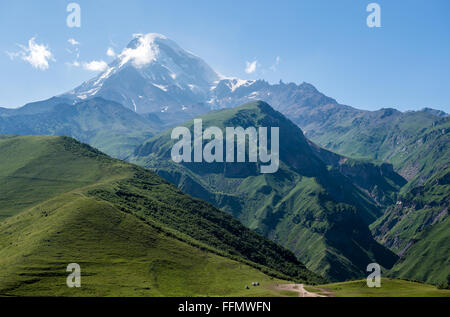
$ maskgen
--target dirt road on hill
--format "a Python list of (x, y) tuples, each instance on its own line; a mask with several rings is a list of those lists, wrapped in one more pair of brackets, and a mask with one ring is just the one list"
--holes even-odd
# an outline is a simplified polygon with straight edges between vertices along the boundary
[(299, 294), (299, 297), (324, 297), (326, 296), (315, 293), (307, 291), (304, 287), (304, 284), (280, 284), (275, 287), (278, 290), (284, 290), (296, 292)]

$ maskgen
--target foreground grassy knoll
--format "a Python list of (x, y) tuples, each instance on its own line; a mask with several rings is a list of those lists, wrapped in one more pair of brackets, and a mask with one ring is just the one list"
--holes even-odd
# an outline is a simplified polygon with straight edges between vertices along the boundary
[[(73, 193), (63, 195), (19, 215), (8, 219), (0, 223), (0, 259), (0, 295), (38, 296), (209, 296), (278, 296), (277, 292), (269, 290), (265, 286), (280, 281), (264, 274), (260, 271), (242, 263), (200, 249), (178, 240), (128, 214), (122, 212), (110, 204), (87, 197), (80, 193)], [(66, 283), (67, 274), (66, 266), (74, 261), (81, 266), (81, 288), (67, 288)], [(260, 281), (261, 287), (256, 287), (246, 290), (244, 285), (251, 285), (251, 281)]]
[[(112, 159), (88, 146), (66, 137), (24, 137), (0, 136), (0, 184), (1, 217), (0, 224), (0, 295), (97, 296), (267, 296), (283, 295), (268, 286), (288, 280), (319, 282), (321, 278), (307, 270), (292, 253), (246, 228), (230, 216), (208, 204), (188, 196), (153, 173), (127, 163)], [(81, 288), (67, 288), (66, 283), (68, 263), (78, 263), (81, 267)], [(261, 282), (261, 287), (244, 288), (253, 281)]]
[(408, 281), (398, 279), (382, 278), (380, 288), (369, 288), (365, 280), (349, 281), (345, 282), (328, 284), (316, 286), (307, 286), (305, 287), (308, 291), (313, 292), (327, 296), (340, 297), (450, 297), (450, 290), (440, 289), (432, 285)]

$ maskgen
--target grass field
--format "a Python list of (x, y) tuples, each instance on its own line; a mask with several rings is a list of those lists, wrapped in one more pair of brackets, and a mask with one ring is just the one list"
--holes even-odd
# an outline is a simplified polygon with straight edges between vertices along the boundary
[(432, 285), (402, 280), (398, 279), (382, 278), (380, 288), (369, 288), (366, 283), (366, 280), (360, 280), (314, 286), (309, 286), (305, 287), (309, 292), (314, 292), (328, 296), (339, 297), (450, 297), (450, 290), (442, 290)]
[[(70, 193), (72, 197), (62, 196), (0, 223), (0, 295), (31, 296), (278, 296), (277, 291), (265, 287), (283, 281), (269, 277), (261, 272), (242, 263), (206, 252), (170, 237), (138, 220), (135, 216), (126, 214), (105, 203), (84, 196), (78, 193)], [(80, 264), (81, 268), (82, 288), (70, 288), (66, 287), (67, 264), (73, 262)], [(251, 287), (252, 281), (260, 281), (261, 287)], [(14, 232), (9, 229), (19, 226), (24, 230)], [(42, 214), (42, 210), (48, 211), (47, 215)], [(249, 290), (245, 289), (246, 284), (250, 286)]]

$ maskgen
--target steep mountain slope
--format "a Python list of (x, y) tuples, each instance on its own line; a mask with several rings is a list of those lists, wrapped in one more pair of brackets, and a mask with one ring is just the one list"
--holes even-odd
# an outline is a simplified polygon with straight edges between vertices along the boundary
[(11, 110), (4, 114), (0, 114), (0, 133), (6, 134), (29, 135), (49, 135), (70, 136), (94, 146), (107, 153), (116, 157), (124, 157), (140, 143), (159, 129), (159, 122), (150, 118), (144, 118), (130, 110), (117, 103), (100, 98), (95, 98), (73, 104), (69, 100), (60, 98), (51, 98), (51, 99), (26, 105), (20, 108)]
[(394, 171), (392, 164), (378, 162), (370, 160), (352, 159), (332, 152), (322, 148), (309, 141), (310, 146), (318, 157), (329, 166), (336, 169), (351, 180), (353, 184), (370, 196), (380, 207), (386, 207), (396, 202), (396, 198), (399, 190), (408, 182)]
[[(311, 147), (299, 128), (264, 102), (256, 102), (235, 108), (213, 112), (202, 117), (204, 127), (216, 126), (222, 129), (226, 127), (280, 127), (280, 169), (274, 174), (259, 174), (259, 163), (187, 163), (177, 164), (171, 161), (171, 149), (175, 141), (170, 138), (170, 130), (152, 138), (137, 149), (134, 156), (128, 160), (155, 170), (160, 175), (192, 195), (210, 202), (234, 215), (249, 227), (256, 230), (293, 251), (311, 270), (315, 270), (334, 280), (342, 280), (363, 276), (368, 263), (375, 261), (387, 267), (392, 266), (396, 259), (395, 255), (374, 241), (368, 229), (368, 224), (375, 220), (381, 213), (376, 202), (360, 189), (353, 185), (351, 179), (345, 176), (335, 168), (329, 167), (316, 155), (317, 150)], [(193, 121), (184, 124), (192, 131)]]
[(410, 192), (400, 195), (396, 204), (388, 208), (383, 216), (372, 225), (372, 231), (377, 240), (398, 254), (401, 258), (391, 271), (393, 276), (418, 280), (431, 283), (449, 283), (450, 273), (450, 256), (450, 239), (448, 211), (450, 202), (450, 167), (431, 177), (423, 186), (413, 188)]
[(416, 236), (416, 243), (407, 250), (406, 253), (396, 265), (390, 270), (389, 275), (395, 277), (406, 279), (411, 279), (444, 286), (448, 288), (450, 281), (450, 263), (449, 254), (450, 236), (448, 230), (450, 223), (450, 218), (445, 216), (444, 220), (430, 228), (428, 228), (423, 233)]
[[(125, 284), (123, 291), (129, 293), (134, 286), (144, 287), (144, 281), (133, 285), (126, 277), (131, 274), (133, 280), (149, 278), (150, 293), (140, 288), (138, 293), (163, 294), (195, 294), (237, 292), (236, 284), (222, 287), (215, 291), (210, 286), (201, 291), (200, 286), (210, 281), (221, 281), (235, 270), (242, 277), (247, 272), (253, 276), (264, 277), (251, 266), (269, 275), (313, 282), (321, 280), (297, 261), (293, 254), (244, 227), (230, 216), (208, 204), (189, 197), (153, 173), (133, 165), (112, 159), (92, 148), (67, 137), (24, 137), (2, 136), (0, 140), (0, 184), (1, 215), (4, 219), (0, 223), (1, 266), (0, 287), (2, 293), (39, 293), (47, 285), (53, 285), (55, 294), (66, 294), (64, 261), (80, 263), (85, 269), (88, 286), (85, 291), (77, 294), (99, 294), (103, 292), (115, 294), (113, 290), (99, 285), (108, 274), (99, 272), (106, 266), (116, 262), (121, 275), (108, 282), (110, 286), (116, 282)], [(196, 278), (205, 271), (209, 273), (193, 285), (183, 286), (181, 282)], [(149, 264), (151, 270), (142, 276), (142, 272)], [(176, 274), (173, 281), (168, 278), (171, 272)], [(133, 268), (139, 268), (139, 272), (133, 272)]]

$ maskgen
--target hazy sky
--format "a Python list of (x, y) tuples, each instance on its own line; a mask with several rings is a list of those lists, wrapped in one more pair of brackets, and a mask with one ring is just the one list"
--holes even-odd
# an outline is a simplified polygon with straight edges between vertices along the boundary
[[(132, 38), (132, 34), (154, 32), (166, 35), (184, 48), (201, 57), (219, 73), (246, 79), (265, 79), (271, 82), (309, 82), (316, 86), (320, 91), (344, 104), (366, 109), (393, 107), (403, 110), (431, 107), (450, 112), (450, 0), (396, 1), (334, 0), (287, 1), (241, 0), (214, 1), (210, 0), (119, 1), (115, 0), (77, 1), (81, 8), (81, 28), (69, 28), (66, 24), (66, 5), (73, 1), (56, 0), (36, 1), (0, 0), (0, 106), (15, 107), (65, 92), (96, 75), (95, 69), (101, 68), (102, 62), (110, 62), (114, 57), (106, 55), (108, 47), (119, 53)], [(366, 6), (375, 1), (381, 6), (381, 28), (368, 28)]]

